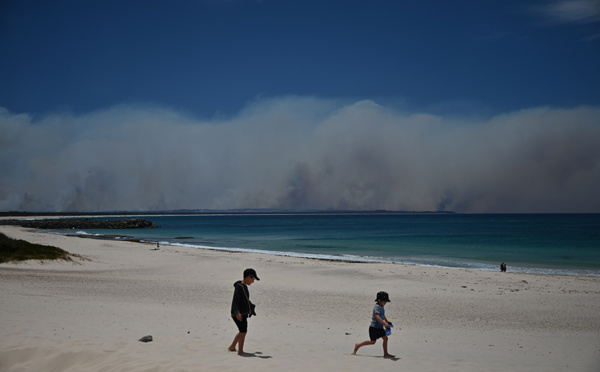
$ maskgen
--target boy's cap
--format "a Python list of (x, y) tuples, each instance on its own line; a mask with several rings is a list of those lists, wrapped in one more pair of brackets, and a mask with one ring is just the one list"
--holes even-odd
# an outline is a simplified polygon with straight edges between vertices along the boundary
[(249, 276), (255, 279), (256, 280), (260, 280), (257, 275), (255, 270), (251, 268), (249, 268), (244, 271), (243, 276), (244, 278)]
[(377, 294), (375, 302), (381, 302), (379, 301), (386, 302), (390, 302), (388, 293), (384, 291), (381, 291), (377, 293)]

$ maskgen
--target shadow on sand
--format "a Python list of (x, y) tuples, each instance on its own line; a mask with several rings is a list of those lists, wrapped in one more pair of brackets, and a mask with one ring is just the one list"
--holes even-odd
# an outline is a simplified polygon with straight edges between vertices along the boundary
[(262, 352), (256, 352), (252, 353), (244, 353), (239, 356), (246, 357), (255, 357), (263, 359), (271, 359), (272, 357), (273, 356), (262, 355)]
[(350, 354), (350, 355), (354, 356), (367, 357), (382, 359), (384, 359), (392, 361), (397, 361), (401, 359), (402, 358), (396, 357), (389, 357), (370, 355)]

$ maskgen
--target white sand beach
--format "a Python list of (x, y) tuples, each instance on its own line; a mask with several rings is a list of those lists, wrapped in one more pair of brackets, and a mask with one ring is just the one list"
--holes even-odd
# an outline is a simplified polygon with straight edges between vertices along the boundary
[[(33, 262), (0, 264), (0, 371), (289, 371), (582, 371), (595, 372), (600, 370), (600, 278), (590, 277), (528, 275), (508, 273), (418, 267), (390, 264), (347, 263), (288, 257), (164, 246), (157, 250), (150, 244), (98, 240), (37, 233), (20, 227), (0, 226), (0, 231), (11, 237), (56, 246), (83, 257), (74, 261)], [(261, 279), (250, 287), (251, 298), (257, 306), (257, 316), (250, 318), (245, 350), (254, 356), (242, 357), (226, 349), (238, 331), (229, 314), (234, 283), (248, 266), (254, 268)], [(386, 306), (386, 315), (395, 325), (389, 340), (389, 350), (396, 358), (383, 358), (381, 339), (376, 345), (362, 347), (356, 355), (351, 355), (354, 344), (368, 339), (368, 328), (376, 292), (387, 291), (392, 302)], [(137, 340), (146, 335), (153, 335), (153, 342), (143, 343)]]

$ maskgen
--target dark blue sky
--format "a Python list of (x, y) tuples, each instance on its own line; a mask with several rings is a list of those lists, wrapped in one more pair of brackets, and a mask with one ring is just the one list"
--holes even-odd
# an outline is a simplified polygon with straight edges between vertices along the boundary
[(435, 0), (412, 1), (376, 0), (266, 0), (80, 1), (1, 0), (0, 6), (0, 106), (14, 113), (44, 114), (58, 111), (87, 112), (127, 103), (162, 105), (203, 117), (234, 114), (257, 97), (275, 97), (291, 95), (331, 98), (367, 99), (417, 110), (456, 112), (479, 110), (495, 113), (539, 106), (566, 107), (600, 104), (600, 2), (596, 0), (534, 1), (457, 1)]
[(344, 210), (449, 210), (469, 213), (600, 212), (600, 0), (167, 0), (0, 0), (0, 210), (43, 211), (79, 211), (262, 208)]

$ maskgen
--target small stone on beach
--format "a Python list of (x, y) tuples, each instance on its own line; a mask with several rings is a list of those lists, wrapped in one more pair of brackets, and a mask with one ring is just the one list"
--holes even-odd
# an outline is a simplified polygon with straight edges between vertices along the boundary
[(151, 342), (153, 341), (153, 337), (150, 335), (146, 335), (148, 336), (145, 336), (139, 339), (140, 342), (145, 342), (143, 343)]

